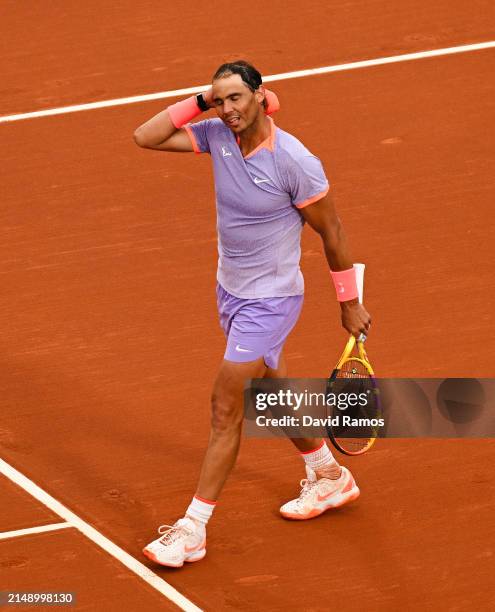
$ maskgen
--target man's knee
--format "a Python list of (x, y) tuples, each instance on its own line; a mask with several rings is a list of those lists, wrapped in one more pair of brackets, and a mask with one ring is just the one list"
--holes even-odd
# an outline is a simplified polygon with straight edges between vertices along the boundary
[(211, 400), (211, 421), (212, 429), (217, 433), (224, 433), (228, 431), (239, 427), (242, 421), (242, 401), (240, 401), (220, 392), (213, 392)]
[(212, 429), (218, 433), (226, 432), (230, 429), (236, 429), (241, 426), (243, 417), (243, 393), (246, 379), (263, 377), (266, 370), (263, 358), (251, 362), (239, 363), (224, 360), (221, 367), (215, 383), (211, 399), (212, 413)]

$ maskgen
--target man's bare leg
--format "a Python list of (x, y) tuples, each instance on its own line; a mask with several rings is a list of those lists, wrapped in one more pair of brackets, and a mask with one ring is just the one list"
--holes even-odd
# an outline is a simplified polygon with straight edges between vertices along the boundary
[[(315, 475), (301, 481), (304, 485), (300, 492), (299, 497), (288, 502), (280, 508), (280, 513), (284, 518), (300, 520), (305, 520), (318, 516), (330, 508), (337, 508), (359, 497), (359, 490), (352, 475), (347, 468), (341, 468), (333, 456), (323, 438), (290, 438), (291, 441), (301, 453), (307, 468), (311, 468)], [(264, 378), (287, 378), (287, 366), (283, 354), (281, 354), (277, 368), (267, 368)]]
[(263, 377), (266, 371), (266, 366), (262, 358), (248, 363), (237, 363), (225, 360), (223, 361), (214, 384), (212, 396), (212, 414), (209, 444), (203, 462), (196, 494), (187, 510), (186, 515), (165, 531), (159, 530), (160, 537), (154, 540), (143, 549), (143, 553), (151, 560), (161, 565), (172, 567), (181, 567), (184, 563), (201, 560), (206, 555), (206, 526), (222, 488), (236, 460), (240, 444), (243, 416), (243, 392), (246, 379)]
[(240, 363), (224, 360), (221, 366), (214, 384), (212, 396), (212, 413), (210, 437), (208, 446), (202, 466), (196, 494), (200, 497), (209, 500), (217, 500), (224, 484), (235, 463), (239, 450), (243, 417), (243, 393), (246, 380), (252, 378), (263, 378), (267, 369), (262, 357), (255, 361), (244, 363)]
[[(315, 449), (322, 445), (323, 439), (321, 438), (290, 438), (291, 441), (300, 452), (307, 452)], [(264, 377), (276, 379), (279, 378), (287, 378), (288, 376), (286, 363), (283, 351), (280, 356), (277, 369), (267, 367), (266, 372)]]
[[(304, 485), (298, 498), (289, 501), (280, 508), (281, 515), (286, 518), (300, 520), (314, 518), (329, 509), (341, 506), (357, 498), (360, 492), (351, 473), (345, 468), (341, 468), (333, 456), (322, 438), (290, 438), (292, 442), (299, 450), (307, 467), (314, 470), (316, 481), (309, 478), (303, 480)], [(287, 370), (285, 358), (281, 355), (277, 369), (267, 368), (265, 378), (287, 378)]]

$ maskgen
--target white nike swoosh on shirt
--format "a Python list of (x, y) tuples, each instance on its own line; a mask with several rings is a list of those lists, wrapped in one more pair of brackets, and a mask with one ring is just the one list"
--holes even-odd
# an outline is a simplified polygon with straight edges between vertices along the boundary
[(265, 182), (269, 182), (269, 179), (260, 179), (256, 177), (254, 179), (255, 184), (263, 183)]
[(243, 348), (238, 345), (236, 345), (235, 350), (239, 352), (253, 352), (252, 350), (246, 349)]

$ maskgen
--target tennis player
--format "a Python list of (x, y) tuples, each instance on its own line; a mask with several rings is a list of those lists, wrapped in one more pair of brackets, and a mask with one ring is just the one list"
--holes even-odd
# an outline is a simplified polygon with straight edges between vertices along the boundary
[[(344, 232), (329, 194), (329, 185), (320, 161), (298, 139), (277, 127), (270, 115), (279, 108), (277, 96), (263, 87), (261, 74), (245, 60), (221, 65), (212, 79), (212, 87), (203, 93), (171, 105), (135, 130), (134, 139), (139, 146), (160, 151), (207, 153), (212, 157), (215, 181), (219, 257), (216, 289), (220, 323), (226, 337), (226, 350), (213, 387), (211, 432), (196, 491), (184, 516), (172, 525), (162, 525), (158, 531), (160, 536), (144, 548), (143, 553), (158, 564), (174, 567), (202, 559), (206, 553), (206, 526), (213, 513), (223, 486), (236, 461), (239, 449), (243, 416), (243, 388), (246, 379), (267, 377), (278, 378), (288, 376), (282, 350), (287, 337), (298, 320), (303, 302), (304, 284), (300, 268), (300, 236), (305, 221), (321, 236), (340, 305), (343, 328), (357, 337), (368, 332), (371, 320), (365, 308), (359, 303), (356, 279)], [(307, 478), (301, 481), (300, 495), (280, 508), (281, 516), (291, 519), (309, 519), (356, 498), (359, 490), (349, 470), (339, 465), (323, 439), (292, 439), (305, 462)], [(196, 116), (215, 108), (217, 117), (190, 123)], [(312, 113), (310, 103), (303, 112)]]

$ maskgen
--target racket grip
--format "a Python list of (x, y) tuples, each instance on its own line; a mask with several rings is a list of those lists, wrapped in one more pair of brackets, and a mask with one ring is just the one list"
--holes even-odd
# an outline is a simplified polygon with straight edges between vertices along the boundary
[(365, 334), (361, 333), (358, 338), (357, 340), (358, 342), (362, 342), (364, 343), (366, 341), (367, 337)]

